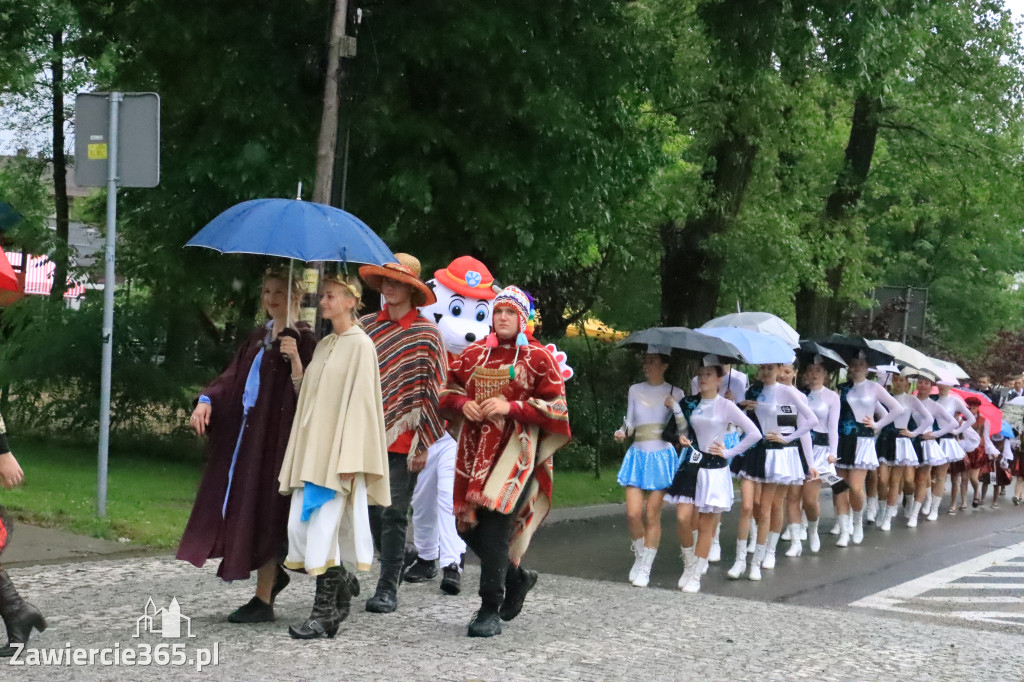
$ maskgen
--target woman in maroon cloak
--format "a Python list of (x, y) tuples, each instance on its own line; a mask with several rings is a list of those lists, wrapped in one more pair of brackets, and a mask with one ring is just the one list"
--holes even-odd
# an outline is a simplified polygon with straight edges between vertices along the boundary
[[(226, 581), (249, 579), (252, 570), (257, 570), (257, 593), (249, 602), (229, 615), (229, 622), (249, 623), (274, 621), (273, 600), (290, 581), (280, 564), (287, 547), (287, 527), (289, 499), (278, 494), (278, 478), (295, 410), (299, 383), (317, 342), (309, 326), (299, 322), (297, 331), (286, 328), (288, 318), (295, 319), (302, 292), (302, 281), (283, 272), (268, 270), (263, 281), (261, 301), (271, 321), (253, 330), (226, 370), (205, 388), (189, 421), (199, 436), (209, 433), (208, 460), (194, 506), (176, 556), (201, 568), (207, 559), (222, 558), (217, 575)], [(292, 310), (288, 307), (290, 285)]]

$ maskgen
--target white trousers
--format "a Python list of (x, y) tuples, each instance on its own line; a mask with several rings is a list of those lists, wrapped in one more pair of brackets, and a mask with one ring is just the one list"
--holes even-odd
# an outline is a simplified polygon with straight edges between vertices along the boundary
[(412, 518), (414, 545), (420, 559), (433, 560), (440, 558), (441, 567), (459, 563), (467, 547), (458, 534), (453, 509), (454, 483), (457, 442), (447, 433), (429, 448), (425, 467), (418, 475), (412, 498), (413, 513)]
[(288, 551), (284, 566), (291, 569), (304, 569), (311, 575), (323, 574), (330, 567), (342, 565), (343, 560), (356, 565), (358, 571), (368, 571), (373, 558), (373, 543), (370, 531), (366, 487), (363, 475), (357, 474), (349, 493), (337, 493), (335, 497), (312, 512), (307, 522), (301, 519), (303, 505), (304, 487), (293, 490), (288, 522)]

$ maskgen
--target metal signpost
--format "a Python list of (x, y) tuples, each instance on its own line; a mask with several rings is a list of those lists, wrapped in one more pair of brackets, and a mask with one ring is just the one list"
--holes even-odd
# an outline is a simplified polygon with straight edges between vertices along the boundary
[(107, 187), (106, 208), (106, 234), (102, 347), (100, 426), (98, 454), (97, 515), (102, 518), (106, 515), (107, 482), (109, 443), (115, 278), (116, 214), (117, 187), (155, 187), (159, 182), (159, 123), (160, 101), (156, 93), (80, 93), (76, 98), (75, 128), (76, 132), (75, 159), (75, 181), (81, 187)]

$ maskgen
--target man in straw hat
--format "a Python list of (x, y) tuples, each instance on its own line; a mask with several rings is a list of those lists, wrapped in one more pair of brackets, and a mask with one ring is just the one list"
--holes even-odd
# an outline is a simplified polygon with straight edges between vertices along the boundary
[(377, 349), (384, 410), (390, 475), (391, 507), (373, 507), (372, 514), (379, 541), (381, 573), (374, 595), (366, 601), (366, 611), (389, 614), (397, 609), (397, 592), (404, 560), (408, 510), (416, 480), (415, 473), (422, 469), (426, 461), (428, 448), (444, 434), (444, 422), (439, 413), (439, 394), (447, 373), (447, 358), (442, 336), (437, 326), (419, 315), (418, 307), (432, 304), (436, 300), (432, 291), (420, 278), (421, 267), (418, 259), (407, 254), (396, 254), (397, 263), (362, 266), (358, 272), (364, 281), (383, 296), (385, 304), (380, 313), (364, 316), (361, 322)]

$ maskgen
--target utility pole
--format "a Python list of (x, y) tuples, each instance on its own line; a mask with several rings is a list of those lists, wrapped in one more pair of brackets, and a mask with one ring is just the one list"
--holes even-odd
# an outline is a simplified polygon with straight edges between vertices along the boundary
[[(328, 43), (328, 55), (321, 122), (317, 143), (315, 176), (312, 200), (326, 205), (331, 203), (337, 145), (341, 94), (340, 89), (341, 59), (355, 55), (355, 41), (346, 35), (348, 0), (335, 0)], [(307, 299), (300, 317), (315, 327), (319, 317), (316, 294), (324, 273), (324, 262), (308, 263), (304, 275)]]

